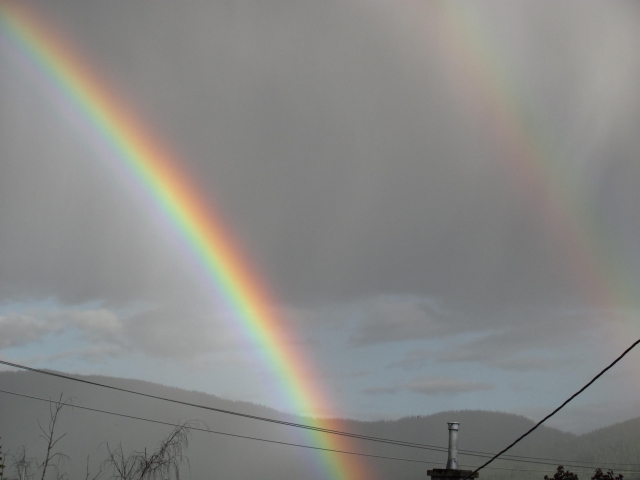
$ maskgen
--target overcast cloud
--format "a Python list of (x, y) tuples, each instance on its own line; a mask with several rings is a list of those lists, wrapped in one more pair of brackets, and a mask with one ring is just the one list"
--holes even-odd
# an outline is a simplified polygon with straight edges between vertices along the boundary
[[(60, 0), (56, 2), (28, 2), (66, 34), (125, 103), (134, 108), (172, 151), (205, 200), (217, 210), (274, 295), (275, 305), (296, 329), (288, 340), (303, 346), (343, 413), (364, 418), (411, 414), (424, 407), (414, 398), (429, 395), (431, 411), (452, 406), (538, 412), (562, 397), (548, 385), (567, 385), (594, 372), (639, 329), (636, 299), (640, 293), (640, 136), (640, 55), (640, 10), (635, 3), (439, 3), (367, 1), (255, 0), (173, 2)], [(111, 167), (113, 162), (97, 153), (78, 124), (64, 114), (19, 65), (0, 41), (0, 355), (62, 369), (129, 375), (266, 402), (270, 396), (245, 386), (265, 367), (256, 364), (243, 338), (200, 282), (191, 261), (132, 188)], [(593, 408), (602, 423), (609, 424), (605, 410)], [(620, 378), (625, 393), (635, 391)]]
[(372, 387), (363, 390), (363, 393), (371, 395), (396, 393), (402, 391), (407, 391), (427, 395), (437, 395), (441, 394), (448, 395), (453, 395), (477, 391), (490, 390), (494, 386), (488, 383), (459, 380), (453, 378), (437, 377), (416, 377), (407, 383), (399, 385), (395, 387)]

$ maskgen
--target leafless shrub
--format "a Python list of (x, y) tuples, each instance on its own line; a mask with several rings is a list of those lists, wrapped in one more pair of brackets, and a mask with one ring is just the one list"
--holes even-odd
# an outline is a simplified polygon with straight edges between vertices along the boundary
[[(155, 451), (148, 453), (147, 449), (125, 454), (121, 443), (114, 450), (106, 443), (108, 455), (99, 468), (98, 473), (92, 476), (89, 467), (89, 456), (87, 460), (85, 480), (96, 480), (109, 470), (113, 480), (180, 480), (180, 467), (186, 463), (189, 467), (189, 462), (184, 452), (188, 447), (191, 428), (205, 424), (195, 421), (189, 421), (178, 426), (159, 443)], [(56, 436), (56, 428), (61, 410), (66, 406), (72, 406), (70, 399), (63, 400), (62, 393), (58, 401), (50, 401), (50, 418), (46, 428), (38, 421), (41, 434), (47, 445), (45, 459), (40, 463), (34, 458), (28, 458), (24, 447), (20, 447), (15, 455), (11, 456), (11, 470), (15, 475), (5, 480), (33, 480), (34, 472), (41, 469), (41, 480), (47, 479), (47, 473), (54, 473), (48, 477), (57, 480), (65, 480), (68, 474), (61, 472), (61, 468), (69, 457), (55, 449), (58, 443), (67, 433)], [(0, 479), (4, 478), (1, 472), (5, 465), (0, 465)], [(0, 451), (0, 463), (3, 459)]]
[(0, 445), (0, 480), (2, 480), (4, 477), (4, 472), (5, 464), (4, 466), (5, 455), (2, 454), (2, 448)]
[(15, 454), (11, 455), (11, 464), (10, 471), (14, 475), (7, 480), (31, 480), (33, 477), (33, 471), (37, 464), (35, 458), (27, 457), (25, 446), (20, 446)]
[(146, 449), (142, 452), (135, 451), (128, 455), (123, 452), (122, 443), (113, 449), (107, 444), (108, 457), (103, 464), (103, 469), (112, 471), (111, 478), (115, 480), (162, 480), (171, 479), (180, 480), (180, 466), (184, 463), (188, 464), (188, 458), (183, 454), (188, 446), (191, 427), (195, 426), (197, 422), (187, 422), (177, 427), (159, 443), (154, 453), (148, 453)]
[(57, 437), (55, 435), (55, 428), (60, 411), (66, 406), (71, 405), (70, 399), (62, 400), (63, 396), (62, 394), (57, 402), (50, 402), (50, 416), (49, 423), (46, 430), (42, 426), (38, 420), (38, 425), (42, 433), (41, 436), (47, 443), (47, 449), (45, 459), (39, 466), (42, 470), (41, 480), (44, 480), (48, 469), (51, 468), (55, 473), (55, 479), (60, 480), (66, 477), (66, 474), (60, 472), (60, 465), (68, 460), (68, 456), (60, 452), (54, 452), (54, 446), (67, 434), (65, 433)]
[(96, 480), (100, 477), (101, 477), (104, 472), (103, 471), (102, 466), (100, 466), (98, 473), (92, 477), (91, 478), (91, 473), (89, 467), (89, 455), (87, 455), (86, 466), (86, 473), (85, 480)]

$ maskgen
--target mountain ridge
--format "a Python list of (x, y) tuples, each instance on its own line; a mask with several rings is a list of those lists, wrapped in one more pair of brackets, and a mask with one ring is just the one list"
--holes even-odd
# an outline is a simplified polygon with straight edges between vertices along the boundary
[[(308, 444), (309, 440), (297, 429), (156, 400), (31, 372), (0, 372), (1, 389), (46, 398), (72, 397), (77, 405), (174, 423), (197, 419), (213, 430), (285, 442)], [(445, 447), (447, 443), (446, 421), (461, 422), (459, 449), (468, 451), (497, 452), (535, 424), (532, 420), (517, 414), (476, 410), (452, 410), (425, 416), (405, 417), (394, 420), (367, 421), (342, 419), (342, 429), (359, 434)], [(316, 474), (309, 469), (311, 452), (305, 449), (194, 432), (188, 453), (192, 478), (215, 478), (236, 479), (258, 477), (268, 480), (284, 478), (316, 479)], [(601, 462), (584, 469), (573, 469), (584, 478), (591, 477), (595, 468), (610, 463), (638, 463), (638, 467), (627, 465), (626, 470), (640, 471), (640, 417), (579, 435), (543, 426), (516, 446), (509, 454), (552, 459), (569, 459), (568, 463)], [(151, 424), (75, 409), (62, 413), (58, 431), (69, 434), (61, 441), (60, 449), (71, 456), (67, 469), (71, 478), (83, 476), (87, 455), (91, 457), (90, 466), (95, 470), (104, 455), (105, 442), (112, 446), (121, 443), (126, 451), (151, 448), (170, 431), (170, 427)], [(310, 419), (290, 415), (257, 403), (229, 400), (197, 390), (187, 390), (145, 381), (96, 375), (68, 375), (143, 393), (259, 416), (302, 423)], [(46, 403), (0, 393), (0, 433), (5, 451), (14, 452), (22, 444), (31, 456), (41, 454), (44, 445), (38, 439), (38, 422), (46, 421), (49, 415)], [(431, 463), (420, 464), (381, 459), (366, 459), (380, 479), (426, 479), (426, 468), (444, 467), (446, 453), (357, 440), (351, 450), (372, 455), (408, 458)], [(510, 470), (483, 470), (481, 478), (501, 480), (520, 478), (541, 480), (545, 474), (552, 475), (558, 463), (549, 462), (545, 465), (499, 460), (493, 466)], [(468, 468), (479, 465), (487, 459), (460, 453), (460, 464)], [(627, 479), (640, 478), (639, 474), (624, 474)]]

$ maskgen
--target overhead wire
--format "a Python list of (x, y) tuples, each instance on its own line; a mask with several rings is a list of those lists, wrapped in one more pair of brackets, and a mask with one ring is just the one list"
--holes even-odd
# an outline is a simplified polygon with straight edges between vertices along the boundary
[[(141, 392), (120, 387), (113, 386), (52, 371), (39, 369), (6, 361), (0, 359), (0, 364), (20, 369), (95, 386), (163, 401), (245, 418), (271, 423), (357, 439), (380, 443), (419, 449), (443, 453), (447, 452), (447, 448), (433, 445), (359, 434), (281, 420), (198, 404)], [(545, 465), (563, 464), (569, 466), (573, 461), (513, 455), (506, 455), (501, 461), (507, 461)], [(458, 450), (461, 455), (493, 459), (485, 465), (498, 458), (494, 453), (470, 450)], [(604, 466), (617, 467), (623, 465), (640, 466), (640, 464), (627, 463), (623, 464), (615, 463), (585, 462)]]
[[(288, 446), (292, 446), (316, 450), (353, 455), (387, 459), (431, 464), (436, 463), (422, 460), (385, 456), (340, 450), (288, 442), (273, 440), (250, 436), (218, 431), (195, 426), (191, 426), (187, 429), (208, 433), (245, 439)], [(173, 427), (183, 427), (184, 425), (180, 424), (120, 413), (68, 403), (62, 403), (58, 401), (21, 393), (0, 389), (0, 393), (8, 394), (41, 401), (52, 403), (69, 407), (131, 419)]]
[[(423, 460), (364, 453), (342, 450), (268, 439), (213, 430), (196, 426), (188, 426), (187, 429), (206, 433), (281, 445), (351, 455), (382, 459), (425, 464), (433, 465), (436, 462)], [(0, 389), (0, 393), (2, 393), (45, 402), (63, 406), (73, 408), (135, 420), (179, 428), (185, 427), (185, 425), (116, 412), (48, 399), (31, 395)], [(494, 470), (539, 472), (546, 473), (548, 470), (541, 470), (523, 469), (500, 467), (487, 467)], [(572, 468), (593, 468), (591, 467), (576, 465), (566, 465)], [(624, 470), (619, 471), (626, 473), (640, 473), (640, 471)], [(470, 465), (460, 464), (464, 467), (471, 467)]]
[[(562, 464), (573, 461), (568, 460), (550, 458), (515, 455), (503, 455), (496, 460), (520, 461), (518, 459), (536, 460), (552, 462), (555, 464)], [(594, 461), (579, 461), (582, 463), (598, 465), (605, 467), (610, 466), (614, 467), (623, 465), (630, 466), (636, 466), (640, 467), (640, 463), (622, 463), (624, 462), (616, 463), (606, 462), (606, 463)], [(464, 451), (459, 449), (457, 453), (464, 455), (472, 455), (464, 452), (472, 452), (476, 454), (475, 456), (488, 458), (496, 454), (495, 453), (472, 451), (468, 450)], [(534, 463), (540, 463), (539, 461)]]
[(572, 395), (553, 411), (541, 420), (526, 432), (501, 451), (496, 454), (488, 461), (466, 476), (464, 480), (467, 480), (484, 468), (486, 467), (503, 454), (505, 453), (522, 440), (534, 431), (546, 421), (567, 405), (570, 402), (584, 391), (615, 365), (640, 343), (640, 339), (638, 339), (611, 363), (599, 373), (590, 381), (579, 390)]
[(446, 448), (437, 446), (415, 443), (357, 434), (310, 425), (293, 422), (243, 413), (169, 398), (105, 384), (71, 376), (56, 372), (34, 368), (10, 362), (4, 360), (0, 360), (0, 364), (37, 373), (51, 376), (95, 386), (132, 394), (144, 397), (216, 412), (271, 423), (304, 429), (330, 434), (378, 442), (424, 449), (443, 452), (446, 452)]

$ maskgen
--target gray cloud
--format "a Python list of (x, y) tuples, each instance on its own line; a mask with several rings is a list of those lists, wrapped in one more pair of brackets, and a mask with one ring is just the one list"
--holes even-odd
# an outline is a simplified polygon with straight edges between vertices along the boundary
[(494, 388), (492, 384), (485, 382), (476, 382), (458, 379), (434, 376), (427, 377), (416, 377), (407, 382), (391, 387), (370, 387), (362, 390), (362, 393), (369, 395), (394, 394), (404, 391), (428, 395), (455, 395), (480, 391), (490, 390)]
[(395, 387), (370, 387), (362, 390), (362, 393), (369, 395), (392, 394), (396, 393), (400, 390), (399, 389)]
[(128, 353), (124, 346), (115, 344), (117, 345), (91, 345), (87, 347), (63, 352), (56, 354), (45, 356), (42, 355), (29, 358), (30, 363), (51, 362), (56, 362), (61, 360), (74, 359), (81, 359), (91, 364), (99, 364), (109, 357), (120, 357), (124, 354)]
[[(148, 4), (65, 1), (41, 5), (90, 55), (126, 100), (139, 108), (172, 147), (182, 153), (179, 162), (211, 202), (215, 202), (284, 303), (293, 305), (345, 301), (382, 294), (429, 295), (471, 311), (495, 311), (505, 307), (582, 299), (578, 282), (568, 273), (566, 251), (530, 202), (513, 187), (504, 171), (504, 153), (492, 145), (480, 119), (461, 108), (441, 51), (416, 49), (414, 39), (394, 33), (393, 21), (385, 20), (374, 7), (361, 2), (323, 2), (279, 0), (268, 7), (261, 2), (194, 2), (186, 9), (171, 1), (159, 9)], [(202, 295), (167, 233), (152, 224), (147, 210), (81, 139), (17, 73), (4, 74), (0, 98), (2, 144), (0, 261), (4, 272), (0, 292), (6, 299), (55, 295), (71, 303), (99, 299), (116, 302), (190, 300), (202, 302)], [(640, 215), (625, 207), (638, 203), (636, 127), (638, 123), (636, 87), (640, 78), (640, 61), (621, 52), (634, 51), (639, 43), (637, 8), (617, 6), (576, 7), (544, 3), (517, 6), (487, 5), (484, 18), (493, 18), (488, 39), (504, 46), (495, 59), (519, 87), (524, 105), (534, 104), (531, 114), (553, 129), (550, 149), (563, 154), (546, 160), (568, 175), (556, 179), (567, 193), (584, 186), (591, 200), (602, 207), (593, 213), (614, 223), (610, 240), (631, 249), (624, 239), (640, 233)], [(374, 341), (374, 333), (357, 341)]]
[(350, 340), (352, 345), (359, 346), (390, 342), (412, 340), (439, 336), (447, 332), (451, 333), (451, 324), (447, 322), (446, 314), (439, 310), (435, 303), (412, 297), (379, 297), (358, 303), (359, 314), (362, 318)]
[[(463, 320), (457, 319), (453, 332), (459, 336), (467, 332), (475, 338), (462, 340), (451, 337), (442, 344), (447, 348), (415, 349), (407, 352), (403, 358), (390, 363), (388, 367), (409, 370), (417, 370), (438, 364), (472, 363), (485, 365), (501, 369), (521, 372), (550, 370), (574, 362), (572, 355), (576, 352), (584, 349), (602, 336), (603, 331), (616, 325), (620, 326), (629, 321), (628, 312), (608, 310), (560, 309), (556, 311), (538, 309), (538, 313), (522, 318), (512, 318), (511, 326), (495, 318), (493, 322), (483, 321), (484, 331), (477, 331), (474, 317)], [(490, 328), (492, 324), (502, 327), (497, 329)], [(451, 336), (452, 330), (445, 331)]]
[(429, 351), (411, 351), (403, 359), (390, 363), (389, 367), (407, 370), (418, 370), (430, 365), (441, 363), (471, 362), (478, 364), (482, 364), (501, 369), (523, 372), (552, 370), (560, 365), (567, 365), (567, 359), (556, 353), (543, 356), (539, 353), (533, 352), (528, 355), (520, 356), (515, 356), (511, 353), (498, 350), (482, 355), (467, 355), (463, 347), (451, 347), (460, 355), (452, 354), (445, 354)]
[[(489, 330), (477, 338), (460, 344), (457, 348), (438, 353), (435, 357), (439, 362), (449, 363), (454, 362), (477, 362), (490, 364), (504, 368), (525, 368), (528, 360), (534, 365), (549, 367), (555, 362), (564, 362), (563, 352), (575, 351), (568, 346), (585, 345), (602, 334), (604, 322), (612, 325), (616, 322), (624, 321), (625, 315), (615, 311), (571, 309), (554, 311), (546, 311), (539, 309), (541, 314), (514, 320), (511, 325), (493, 331)], [(541, 355), (545, 358), (532, 358), (531, 354), (538, 357)]]
[(197, 313), (184, 308), (155, 309), (147, 311), (135, 316), (127, 321), (126, 329), (132, 343), (147, 353), (161, 357), (190, 358), (220, 350), (230, 343), (230, 336), (215, 318)]
[(223, 352), (231, 347), (234, 343), (228, 331), (214, 318), (208, 317), (183, 307), (179, 309), (158, 308), (148, 309), (135, 314), (119, 314), (104, 308), (94, 309), (64, 309), (40, 310), (29, 315), (9, 314), (0, 318), (1, 349), (38, 343), (48, 334), (77, 333), (80, 344), (79, 348), (47, 357), (47, 361), (55, 361), (75, 357), (95, 362), (102, 357), (114, 357), (137, 352), (157, 357), (172, 358), (183, 361), (196, 361), (199, 357), (215, 352)]
[[(458, 369), (481, 367), (497, 375), (495, 385), (509, 385), (515, 376), (535, 375), (585, 355), (585, 346), (624, 330), (616, 314), (602, 310), (624, 289), (630, 311), (640, 295), (640, 188), (640, 94), (640, 56), (640, 10), (634, 3), (512, 2), (455, 3), (442, 11), (427, 2), (335, 0), (247, 0), (141, 1), (26, 0), (82, 50), (97, 74), (175, 154), (176, 167), (189, 175), (206, 208), (216, 211), (273, 296), (272, 309), (292, 333), (285, 339), (320, 365), (317, 377), (344, 388), (346, 403), (359, 401), (355, 392), (367, 387), (368, 415), (386, 415), (385, 392), (448, 393), (487, 386), (443, 382)], [(139, 354), (180, 364), (204, 362), (209, 354), (239, 366), (246, 349), (199, 269), (201, 263), (161, 220), (137, 184), (129, 182), (114, 168), (114, 160), (94, 148), (81, 120), (67, 118), (9, 55), (0, 44), (0, 308), (0, 348), (34, 345), (51, 335), (75, 335), (84, 345), (55, 357), (88, 361)], [(22, 307), (51, 301), (57, 308), (34, 314)], [(458, 30), (457, 10), (465, 19), (466, 31)], [(435, 373), (413, 383), (404, 376)], [(20, 306), (13, 315), (4, 313), (12, 303)]]
[(19, 346), (23, 346), (33, 342), (39, 341), (45, 336), (54, 330), (48, 325), (30, 316), (11, 313), (4, 316), (0, 316), (0, 348), (5, 348)]
[(484, 382), (476, 382), (439, 377), (420, 377), (412, 380), (406, 385), (406, 389), (415, 393), (420, 393), (428, 395), (439, 395), (437, 394), (451, 395), (488, 390), (495, 388), (492, 384)]
[(511, 370), (519, 372), (544, 371), (549, 371), (554, 369), (561, 365), (566, 365), (573, 362), (566, 359), (561, 356), (554, 356), (548, 357), (537, 357), (533, 356), (510, 358), (503, 358), (491, 363), (490, 365), (506, 370)]
[(125, 327), (123, 323), (116, 314), (106, 309), (98, 309), (96, 310), (74, 310), (57, 312), (46, 316), (46, 322), (59, 331), (69, 328), (77, 328), (81, 333), (84, 340), (90, 343), (123, 343), (126, 336)]

